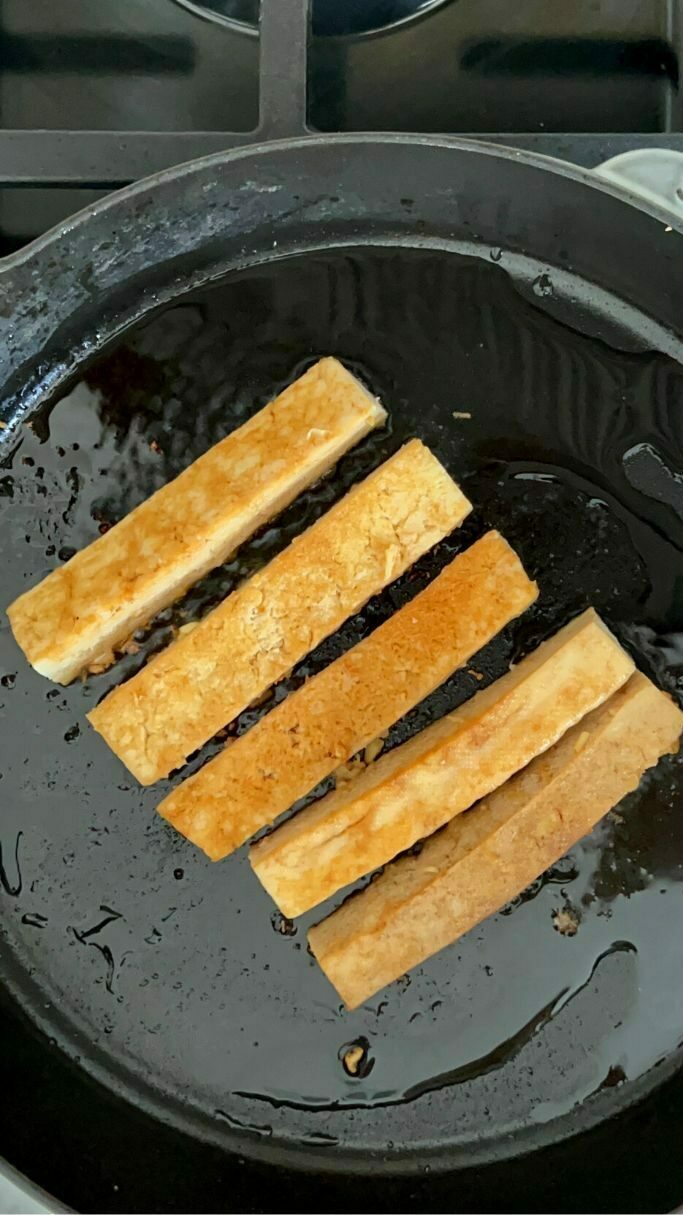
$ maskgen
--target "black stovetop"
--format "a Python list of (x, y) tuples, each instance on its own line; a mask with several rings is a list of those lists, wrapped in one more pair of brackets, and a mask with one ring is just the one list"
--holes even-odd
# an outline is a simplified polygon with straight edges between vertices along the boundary
[[(305, 0), (262, 0), (263, 39), (251, 22), (258, 18), (259, 0), (29, 0), (0, 0), (0, 188), (0, 253), (11, 250), (108, 189), (191, 157), (267, 136), (317, 131), (384, 130), (468, 134), (547, 152), (591, 166), (617, 151), (652, 143), (683, 147), (683, 109), (679, 92), (680, 0), (574, 0), (569, 4), (527, 0), (345, 0), (314, 0), (314, 27), (305, 56)], [(329, 37), (323, 31), (355, 24), (371, 25), (403, 18), (379, 32)], [(202, 2), (237, 22), (218, 22), (201, 17)], [(408, 20), (413, 9), (422, 9), (420, 20)]]

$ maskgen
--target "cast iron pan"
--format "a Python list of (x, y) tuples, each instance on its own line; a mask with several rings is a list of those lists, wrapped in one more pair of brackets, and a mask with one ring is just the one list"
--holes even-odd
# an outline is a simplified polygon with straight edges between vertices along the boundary
[[(324, 353), (341, 356), (389, 406), (391, 422), (145, 632), (140, 649), (103, 674), (62, 690), (32, 672), (0, 624), (0, 740), (2, 972), (0, 1145), (10, 1163), (78, 1210), (668, 1210), (680, 1199), (683, 800), (680, 762), (668, 759), (597, 831), (500, 914), (350, 1015), (305, 950), (306, 918), (293, 930), (281, 922), (251, 873), (244, 852), (214, 865), (155, 816), (155, 803), (179, 777), (142, 791), (84, 722), (86, 710), (169, 639), (176, 624), (207, 610), (411, 435), (433, 447), (476, 505), (474, 517), (297, 668), (268, 702), (240, 717), (240, 733), (291, 688), (376, 626), (487, 527), (500, 527), (542, 586), (538, 604), (470, 664), (484, 679), (462, 671), (391, 732), (393, 746), (491, 680), (592, 602), (643, 669), (680, 700), (683, 693), (683, 490), (681, 450), (683, 277), (680, 232), (578, 169), (465, 141), (355, 137), (274, 144), (191, 164), (125, 191), (71, 221), (5, 265), (2, 294), (0, 526), (3, 606), (186, 465)], [(362, 1077), (345, 1074), (339, 1048), (360, 1038), (368, 1051)], [(561, 936), (552, 915), (565, 908), (579, 921), (576, 936)]]

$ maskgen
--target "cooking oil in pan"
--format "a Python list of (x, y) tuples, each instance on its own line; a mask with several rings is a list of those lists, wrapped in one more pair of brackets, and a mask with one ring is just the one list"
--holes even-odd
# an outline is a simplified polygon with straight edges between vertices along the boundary
[[(94, 1072), (206, 1134), (397, 1152), (452, 1143), (491, 1148), (576, 1127), (577, 1109), (604, 1116), (671, 1068), (680, 1042), (679, 1010), (683, 997), (683, 807), (680, 760), (668, 760), (588, 838), (498, 915), (349, 1015), (305, 949), (305, 930), (320, 911), (291, 926), (277, 917), (242, 854), (214, 866), (154, 814), (170, 782), (141, 790), (83, 722), (89, 706), (263, 563), (409, 436), (417, 434), (434, 449), (476, 504), (474, 517), (301, 664), (281, 686), (228, 729), (241, 733), (291, 689), (387, 617), (488, 526), (501, 528), (542, 588), (538, 604), (389, 734), (390, 748), (491, 681), (586, 605), (593, 602), (645, 671), (681, 700), (683, 696), (683, 507), (681, 441), (683, 367), (660, 354), (620, 351), (547, 315), (553, 276), (524, 298), (495, 257), (479, 263), (426, 251), (321, 254), (249, 271), (157, 317), (93, 367), (66, 399), (8, 443), (0, 480), (4, 603), (113, 522), (247, 416), (317, 356), (334, 352), (354, 367), (391, 410), (391, 421), (176, 606), (163, 613), (110, 671), (58, 690), (30, 671), (0, 624), (0, 794), (2, 798), (0, 893), (9, 982), (38, 1024)], [(224, 742), (224, 732), (190, 766), (195, 767)]]

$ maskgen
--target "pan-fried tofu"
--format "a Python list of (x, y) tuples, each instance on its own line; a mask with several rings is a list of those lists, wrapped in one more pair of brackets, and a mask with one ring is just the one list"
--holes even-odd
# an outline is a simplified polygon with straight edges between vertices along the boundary
[(354, 444), (387, 418), (384, 409), (336, 359), (322, 359), (236, 431), (226, 437), (106, 533), (20, 597), (7, 609), (14, 636), (31, 664), (40, 673), (65, 685), (86, 668), (111, 662), (115, 647), (231, 554), (243, 542), (325, 472)]
[(537, 598), (537, 586), (528, 579), (518, 558), (499, 532), (490, 532), (454, 560), (428, 587), (366, 638), (303, 685), (166, 798), (159, 807), (160, 813), (214, 860), (222, 858), (278, 816), (356, 752), (366, 747), (495, 636), (510, 620), (525, 610)]
[(573, 621), (504, 676), (455, 711), (377, 761), (356, 778), (299, 813), (252, 849), (252, 866), (263, 884), (286, 917), (298, 916), (353, 881), (384, 864), (484, 797), (559, 739), (574, 724), (618, 689), (631, 675), (635, 665), (592, 609)]
[(88, 715), (92, 724), (143, 785), (167, 775), (278, 680), (320, 642), (464, 519), (472, 507), (440, 463), (421, 442), (414, 439), (354, 488), (311, 527), (187, 633), (116, 690)]
[(470, 812), (460, 816), (426, 842), (419, 856), (400, 858), (362, 892), (350, 899), (309, 933), (309, 942), (317, 960), (349, 1008), (357, 1007), (384, 986), (451, 943), (503, 906), (590, 832), (604, 814), (637, 786), (643, 774), (665, 754), (676, 750), (683, 725), (683, 715), (670, 698), (637, 672), (626, 685), (565, 735), (551, 750), (538, 758)]

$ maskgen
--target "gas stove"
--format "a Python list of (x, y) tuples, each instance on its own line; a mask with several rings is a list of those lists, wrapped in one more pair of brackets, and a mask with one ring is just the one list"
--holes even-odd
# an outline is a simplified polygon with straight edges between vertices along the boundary
[(101, 194), (140, 177), (194, 157), (264, 138), (353, 130), (417, 131), (462, 134), (555, 155), (591, 167), (619, 152), (645, 146), (683, 147), (683, 111), (679, 86), (681, 6), (678, 0), (578, 0), (563, 6), (532, 0), (509, 6), (497, 0), (310, 0), (281, 0), (119, 0), (115, 5), (96, 0), (0, 0), (0, 254), (11, 251)]

